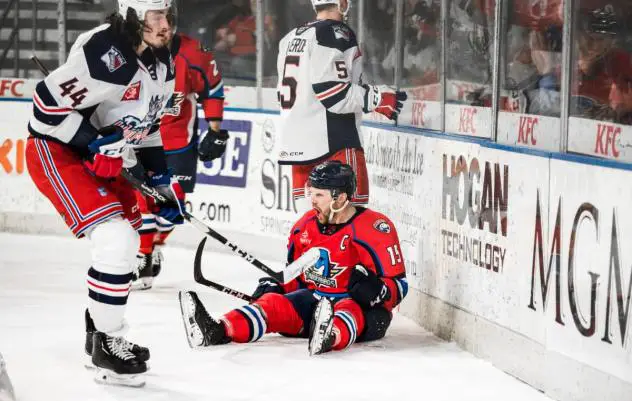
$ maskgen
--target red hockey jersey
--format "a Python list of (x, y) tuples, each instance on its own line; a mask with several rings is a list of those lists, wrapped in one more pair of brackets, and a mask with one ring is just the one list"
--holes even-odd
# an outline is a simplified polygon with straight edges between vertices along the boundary
[(187, 147), (191, 142), (197, 128), (197, 104), (201, 101), (205, 118), (210, 121), (221, 121), (223, 117), (224, 94), (222, 78), (212, 53), (203, 47), (199, 41), (182, 34), (175, 34), (172, 43), (172, 53), (174, 58), (176, 71), (176, 79), (174, 93), (164, 112), (160, 126), (161, 135), (165, 151), (177, 150)]
[(347, 288), (351, 272), (356, 265), (360, 264), (376, 273), (389, 288), (392, 297), (383, 305), (389, 310), (401, 302), (408, 290), (404, 262), (396, 230), (392, 222), (382, 214), (368, 209), (358, 207), (358, 212), (345, 224), (322, 226), (317, 219), (317, 211), (309, 210), (293, 227), (289, 238), (288, 249), (288, 262), (292, 261), (311, 248), (316, 247), (320, 249), (321, 256), (314, 267), (305, 271), (296, 281), (286, 285), (286, 292), (292, 291), (300, 287), (315, 289), (317, 293), (333, 297), (348, 297)]

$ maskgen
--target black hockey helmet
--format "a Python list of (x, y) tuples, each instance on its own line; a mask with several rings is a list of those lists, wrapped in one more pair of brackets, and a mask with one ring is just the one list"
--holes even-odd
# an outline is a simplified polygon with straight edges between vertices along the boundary
[(356, 188), (356, 177), (352, 167), (337, 160), (330, 160), (322, 163), (313, 168), (309, 176), (308, 185), (315, 188), (322, 189), (326, 189), (330, 190), (333, 198), (337, 198), (339, 194), (346, 193), (350, 199)]

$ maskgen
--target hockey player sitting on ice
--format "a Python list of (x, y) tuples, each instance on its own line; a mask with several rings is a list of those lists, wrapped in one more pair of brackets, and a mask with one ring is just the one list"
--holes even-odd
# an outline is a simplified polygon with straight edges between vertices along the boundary
[[(181, 33), (174, 33), (175, 25), (169, 35), (172, 37), (169, 47), (176, 66), (175, 92), (164, 111), (160, 124), (160, 133), (167, 159), (167, 164), (173, 174), (179, 181), (185, 193), (192, 193), (196, 182), (198, 158), (205, 163), (221, 156), (225, 151), (229, 133), (219, 127), (223, 118), (224, 88), (221, 75), (212, 53), (202, 46), (200, 42)], [(149, 208), (152, 201), (136, 191), (143, 223), (140, 229), (140, 246), (137, 256), (137, 266), (133, 276), (132, 290), (146, 290), (152, 287), (154, 278), (160, 273), (163, 258), (161, 249), (174, 226), (169, 220), (153, 214)], [(199, 141), (197, 109), (198, 102), (200, 103), (209, 126), (205, 136)]]
[(266, 333), (281, 333), (285, 335), (309, 338), (309, 351), (311, 355), (343, 349), (358, 341), (376, 340), (383, 337), (392, 319), (392, 309), (401, 302), (408, 291), (404, 264), (395, 227), (387, 217), (377, 212), (351, 204), (349, 199), (355, 188), (355, 176), (350, 166), (336, 161), (327, 161), (314, 168), (310, 174), (308, 190), (313, 208), (304, 215), (291, 229), (288, 247), (288, 263), (293, 261), (311, 248), (319, 249), (320, 257), (314, 266), (305, 270), (298, 278), (285, 285), (280, 285), (268, 278), (261, 279), (253, 295), (257, 301), (227, 313), (218, 320), (210, 317), (195, 292), (180, 292), (180, 301), (187, 338), (191, 347), (197, 347), (236, 342), (242, 343), (256, 341)]
[(362, 113), (376, 112), (391, 120), (396, 120), (407, 94), (384, 86), (369, 85), (362, 82), (362, 55), (354, 32), (344, 21), (351, 6), (351, 0), (311, 0), (316, 14), (316, 20), (291, 30), (280, 42), (277, 61), (278, 81), (277, 90), (281, 111), (279, 164), (292, 165), (293, 196), (301, 213), (309, 208), (309, 199), (304, 193), (305, 184), (312, 168), (326, 160), (339, 160), (350, 165), (357, 177), (357, 189), (349, 200), (356, 205), (367, 205), (369, 200), (369, 185), (365, 157), (359, 133), (362, 119)]
[(37, 85), (33, 97), (33, 112), (28, 128), (30, 134), (26, 149), (26, 160), (30, 176), (40, 192), (48, 198), (77, 238), (87, 237), (91, 242), (92, 258), (87, 276), (89, 303), (86, 312), (86, 351), (99, 371), (95, 380), (130, 385), (143, 385), (143, 379), (138, 375), (147, 371), (148, 349), (129, 342), (123, 336), (127, 327), (124, 316), (139, 239), (136, 229), (142, 224), (133, 188), (119, 175), (123, 167), (130, 167), (139, 161), (148, 173), (147, 180), (150, 185), (171, 190), (179, 201), (153, 205), (154, 213), (167, 217), (177, 224), (182, 222), (183, 194), (179, 184), (169, 176), (160, 137), (155, 126), (174, 89), (174, 66), (167, 47), (169, 27), (174, 18), (171, 0), (118, 0), (118, 11), (107, 18), (107, 23), (79, 36), (70, 51), (67, 61)]

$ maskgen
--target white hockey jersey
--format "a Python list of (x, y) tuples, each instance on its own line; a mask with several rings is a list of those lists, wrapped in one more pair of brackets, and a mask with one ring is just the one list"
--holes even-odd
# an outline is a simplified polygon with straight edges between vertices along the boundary
[[(154, 51), (148, 49), (139, 57), (128, 43), (123, 43), (105, 24), (79, 36), (71, 49), (66, 63), (55, 70), (36, 86), (33, 96), (33, 114), (29, 122), (29, 132), (35, 136), (51, 138), (66, 143), (81, 153), (85, 153), (88, 144), (97, 137), (85, 126), (88, 122), (97, 129), (112, 125), (120, 126), (131, 148), (162, 146), (157, 124), (163, 110), (172, 96), (174, 88), (174, 65), (167, 48)], [(126, 160), (126, 166), (134, 164), (131, 160)], [(134, 156), (129, 151), (126, 158)]]
[(331, 20), (318, 20), (292, 30), (280, 41), (277, 65), (279, 80), (277, 88), (281, 111), (281, 143), (279, 157), (279, 164), (308, 164), (319, 160), (344, 148), (362, 148), (359, 134), (365, 90), (360, 84), (362, 71), (361, 54), (354, 32), (343, 22)]

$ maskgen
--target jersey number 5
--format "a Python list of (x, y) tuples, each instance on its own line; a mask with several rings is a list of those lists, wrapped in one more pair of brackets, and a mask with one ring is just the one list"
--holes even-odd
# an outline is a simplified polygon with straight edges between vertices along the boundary
[(296, 79), (293, 75), (293, 70), (292, 66), (298, 67), (300, 62), (300, 56), (287, 56), (285, 59), (284, 70), (282, 82), (282, 87), (289, 87), (290, 91), (289, 99), (282, 93), (279, 94), (280, 103), (283, 109), (288, 109), (292, 108), (296, 100), (296, 92), (298, 83)]

